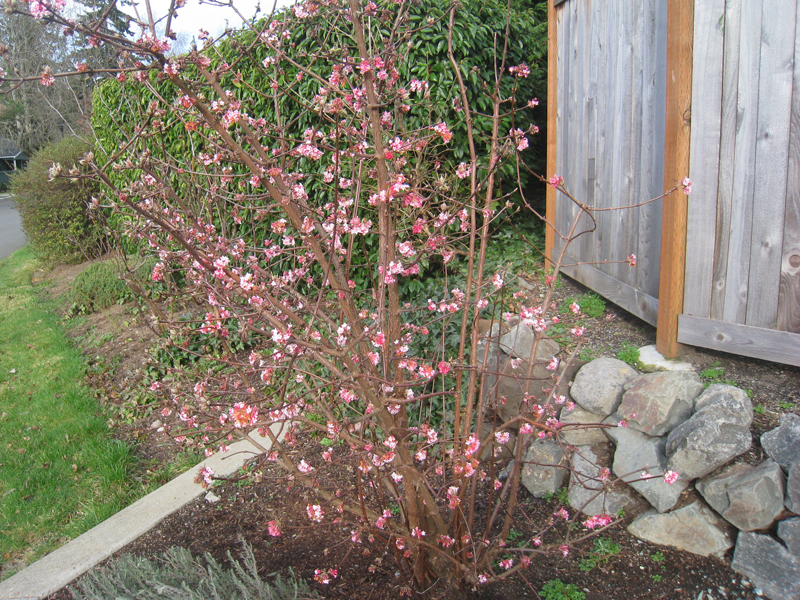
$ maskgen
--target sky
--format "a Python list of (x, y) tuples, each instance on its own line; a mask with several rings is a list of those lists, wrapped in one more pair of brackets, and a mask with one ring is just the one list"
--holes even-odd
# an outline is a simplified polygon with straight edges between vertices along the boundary
[[(229, 7), (222, 7), (197, 0), (187, 0), (186, 5), (177, 11), (177, 19), (173, 19), (172, 28), (180, 37), (185, 37), (189, 40), (197, 35), (201, 28), (215, 36), (220, 33), (228, 26), (235, 28), (239, 27), (242, 22), (234, 10)], [(248, 19), (255, 15), (259, 0), (234, 0), (234, 6)], [(155, 19), (164, 16), (170, 4), (170, 0), (150, 0)], [(262, 14), (271, 12), (275, 0), (262, 0), (261, 5)], [(146, 11), (145, 2), (133, 0), (137, 5), (141, 17), (145, 19)], [(278, 0), (278, 8), (294, 4), (294, 0)], [(121, 7), (124, 12), (135, 15), (133, 6)]]

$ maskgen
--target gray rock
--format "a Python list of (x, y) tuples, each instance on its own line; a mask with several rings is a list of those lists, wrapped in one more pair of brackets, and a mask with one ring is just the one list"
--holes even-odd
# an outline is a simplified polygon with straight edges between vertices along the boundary
[(497, 367), (500, 354), (499, 341), (501, 333), (504, 328), (502, 323), (498, 322), (492, 323), (486, 320), (479, 321), (479, 329), (481, 333), (477, 347), (476, 355), (477, 359), (477, 365), (480, 367), (484, 365), (484, 359), (486, 369), (490, 371), (495, 371)]
[(783, 520), (779, 523), (778, 530), (778, 535), (785, 543), (790, 552), (800, 558), (800, 517)]
[(573, 455), (572, 462), (573, 467), (569, 489), (569, 503), (571, 507), (588, 515), (608, 514), (613, 515), (624, 509), (628, 511), (637, 509), (641, 506), (642, 502), (630, 488), (621, 482), (614, 485), (611, 477), (600, 480), (600, 470), (605, 467), (610, 474), (611, 452), (607, 445), (579, 446)]
[(583, 366), (576, 376), (570, 391), (573, 400), (583, 408), (593, 413), (608, 416), (616, 410), (622, 398), (625, 383), (637, 375), (636, 371), (623, 361), (611, 358), (598, 358)]
[(215, 504), (219, 502), (220, 501), (220, 497), (215, 494), (214, 492), (210, 491), (205, 494), (205, 501), (211, 504)]
[(717, 420), (744, 427), (749, 427), (753, 419), (753, 413), (752, 404), (746, 392), (736, 387), (722, 384), (711, 384), (695, 401), (695, 414), (704, 411), (714, 411)]
[(694, 369), (690, 363), (669, 359), (665, 359), (657, 350), (655, 345), (650, 345), (639, 348), (639, 359), (637, 367), (646, 372), (661, 371), (693, 371)]
[(790, 413), (784, 413), (781, 417), (781, 423), (779, 427), (765, 433), (761, 437), (761, 444), (768, 456), (780, 464), (783, 469), (788, 472), (792, 464), (800, 461), (800, 416)]
[(668, 371), (641, 375), (632, 379), (625, 384), (625, 392), (617, 412), (620, 416), (628, 421), (630, 427), (652, 436), (664, 435), (689, 418), (693, 411), (695, 399), (703, 389), (703, 385), (696, 373), (684, 371)]
[[(536, 338), (532, 328), (522, 323), (518, 323), (506, 333), (500, 337), (499, 345), (502, 351), (512, 356), (526, 360), (530, 360), (533, 350), (534, 342)], [(556, 341), (539, 335), (539, 342), (537, 347), (536, 356), (537, 361), (544, 361), (549, 363), (552, 358), (560, 351), (560, 347)]]
[(730, 525), (698, 501), (670, 513), (660, 514), (653, 510), (646, 512), (631, 523), (626, 530), (636, 537), (654, 543), (673, 547), (702, 556), (722, 557), (733, 544)]
[[(487, 400), (489, 413), (496, 411), (498, 416), (505, 422), (517, 416), (521, 413), (526, 396), (536, 399), (528, 404), (543, 403), (547, 395), (545, 391), (551, 389), (554, 383), (553, 378), (553, 372), (546, 369), (546, 364), (536, 364), (531, 372), (531, 377), (527, 378), (529, 362), (525, 360), (514, 359), (501, 353), (500, 358), (499, 370), (495, 371), (495, 365), (487, 366), (487, 371), (483, 377), (484, 393)], [(513, 368), (512, 360), (517, 360), (517, 369)]]
[(521, 469), (520, 479), (522, 483), (535, 498), (540, 498), (548, 494), (555, 493), (563, 484), (568, 471), (566, 467), (568, 462), (562, 448), (556, 441), (548, 439), (542, 440), (537, 439), (532, 442), (523, 457), (524, 464)]
[[(584, 445), (589, 446), (602, 443), (607, 443), (607, 439), (603, 428), (578, 428), (561, 430), (561, 439), (568, 444), (575, 446)], [(560, 420), (564, 425), (583, 424), (600, 424), (603, 420), (603, 416), (588, 411), (576, 405), (572, 411), (562, 410)]]
[(800, 461), (793, 464), (789, 472), (786, 492), (785, 507), (790, 511), (796, 514), (800, 514)]
[[(504, 464), (513, 459), (517, 436), (514, 432), (506, 430), (509, 434), (509, 441), (504, 444), (499, 444), (495, 441), (480, 448), (479, 455), (479, 460), (487, 460), (493, 457), (498, 459)], [(492, 423), (484, 422), (481, 429), (481, 439), (484, 439), (496, 430)]]
[[(660, 437), (651, 437), (630, 428), (615, 427), (604, 430), (616, 445), (616, 451), (614, 455), (613, 473), (627, 483), (640, 494), (661, 514), (673, 508), (688, 485), (688, 480), (682, 478), (673, 484), (666, 483), (661, 476), (666, 472), (666, 457), (664, 451), (666, 440)], [(604, 422), (616, 424), (615, 417), (611, 417)], [(649, 479), (643, 478), (650, 475)]]
[(739, 529), (745, 531), (750, 531), (769, 528), (783, 511), (784, 493), (784, 475), (779, 465), (769, 458), (756, 467), (744, 464), (735, 464), (719, 475), (696, 482), (696, 488), (714, 510)]
[(731, 566), (734, 570), (746, 576), (772, 600), (800, 600), (800, 557), (793, 554), (771, 536), (749, 532), (741, 532), (738, 537), (733, 560)]
[(665, 450), (668, 460), (668, 468), (677, 472), (684, 478), (691, 479), (702, 477), (747, 451), (753, 442), (749, 428), (730, 422), (730, 415), (724, 406), (718, 410), (716, 404), (709, 404), (686, 421), (669, 433)]

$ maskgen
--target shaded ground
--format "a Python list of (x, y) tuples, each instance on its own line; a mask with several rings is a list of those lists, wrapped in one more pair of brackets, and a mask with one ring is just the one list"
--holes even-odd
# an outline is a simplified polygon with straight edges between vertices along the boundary
[[(397, 573), (393, 551), (378, 540), (355, 545), (348, 538), (356, 524), (344, 521), (310, 529), (306, 512), (307, 490), (293, 486), (268, 463), (255, 466), (239, 481), (223, 483), (213, 489), (220, 501), (212, 504), (203, 498), (183, 509), (122, 551), (151, 555), (177, 544), (198, 553), (210, 552), (221, 561), (229, 549), (236, 555), (241, 537), (253, 545), (262, 575), (293, 572), (311, 581), (315, 569), (339, 569), (339, 577), (330, 585), (312, 584), (327, 597), (385, 600), (398, 597), (405, 584)], [(623, 522), (602, 535), (620, 546), (619, 552), (587, 570), (581, 560), (591, 556), (592, 540), (575, 547), (566, 559), (559, 554), (535, 559), (528, 570), (506, 581), (475, 590), (433, 589), (432, 596), (445, 599), (496, 599), (537, 598), (544, 582), (557, 578), (577, 585), (589, 600), (641, 599), (756, 598), (756, 590), (729, 568), (731, 553), (722, 560), (701, 557), (638, 541), (625, 533)], [(155, 339), (144, 318), (123, 307), (114, 307), (109, 313), (85, 319), (76, 331), (93, 363), (90, 380), (120, 416), (113, 421), (118, 436), (139, 442), (139, 450), (154, 468), (177, 451), (176, 445), (150, 427), (155, 419), (146, 400), (140, 405), (138, 387), (149, 364), (146, 349)], [(697, 351), (686, 357), (708, 383), (727, 382), (750, 392), (756, 411), (753, 427), (754, 445), (744, 460), (757, 461), (764, 457), (757, 438), (778, 424), (781, 413), (798, 410), (800, 399), (800, 369), (708, 351)], [(588, 332), (582, 351), (583, 358), (614, 356), (629, 345), (637, 347), (655, 342), (655, 330), (611, 305), (597, 318), (580, 317)], [(522, 512), (514, 530), (520, 540), (528, 540), (535, 532), (528, 523), (542, 522), (560, 507), (557, 499), (537, 500), (521, 491)], [(567, 281), (556, 290), (557, 309), (586, 292), (581, 286)], [(343, 461), (326, 476), (342, 482), (352, 477), (352, 466)], [(285, 534), (275, 539), (267, 534), (267, 521), (280, 520)], [(566, 331), (575, 324), (568, 312), (562, 316)], [(680, 502), (685, 505), (695, 498), (690, 488)], [(533, 298), (542, 292), (541, 284), (534, 280)], [(564, 350), (569, 350), (569, 335), (562, 338)], [(52, 599), (71, 598), (64, 590)], [(69, 270), (61, 271), (59, 278), (74, 276)]]

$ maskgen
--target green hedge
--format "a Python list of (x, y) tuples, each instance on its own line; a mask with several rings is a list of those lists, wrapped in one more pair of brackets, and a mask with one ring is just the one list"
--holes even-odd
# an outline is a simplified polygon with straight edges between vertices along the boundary
[[(469, 90), (470, 106), (479, 111), (491, 112), (490, 99), (483, 93), (485, 84), (495, 81), (496, 51), (502, 51), (508, 18), (509, 31), (506, 67), (526, 63), (532, 73), (525, 79), (503, 76), (501, 93), (508, 97), (516, 84), (521, 111), (504, 119), (499, 133), (506, 136), (513, 126), (524, 130), (532, 123), (544, 123), (544, 107), (524, 108), (525, 101), (546, 96), (546, 3), (539, 3), (533, 8), (508, 11), (506, 3), (498, 0), (463, 0), (457, 12), (453, 38), (454, 52)], [(407, 85), (414, 78), (430, 83), (429, 103), (413, 104), (409, 113), (392, 110), (410, 131), (445, 120), (455, 136), (442, 155), (448, 169), (469, 158), (465, 119), (453, 104), (458, 95), (452, 68), (447, 55), (447, 3), (436, 0), (423, 0), (409, 5), (410, 26), (421, 29), (413, 39), (402, 39), (404, 59), (398, 66), (400, 85)], [(242, 51), (256, 39), (254, 33), (245, 29), (205, 52), (215, 67), (225, 61), (236, 66), (220, 78), (221, 88), (233, 91), (248, 115), (264, 118), (268, 124), (276, 123), (274, 99), (261, 93), (269, 90), (269, 75), (262, 63), (270, 51), (264, 44), (255, 44), (249, 57)], [(153, 97), (140, 84), (109, 79), (95, 89), (92, 120), (99, 147), (115, 151), (129, 139)], [(338, 57), (357, 54), (353, 42), (330, 25), (325, 5), (314, 15), (291, 29), (290, 59), (328, 78)], [(269, 238), (270, 232), (257, 224), (262, 217), (247, 209), (231, 211), (218, 208), (192, 186), (186, 174), (164, 173), (189, 210), (232, 236), (241, 235), (247, 240)], [(282, 88), (292, 85), (292, 93), (280, 95), (277, 102), (287, 136), (299, 140), (306, 129), (319, 124), (319, 115), (307, 109), (320, 87), (319, 81), (307, 76), (298, 82), (299, 70), (284, 60), (279, 71), (269, 73)], [(156, 117), (162, 128), (146, 144), (156, 161), (166, 156), (186, 158), (193, 170), (202, 171), (201, 152), (213, 153), (199, 132), (187, 131), (180, 120), (169, 112)], [(315, 164), (304, 158), (299, 167), (312, 176), (303, 180), (310, 197), (322, 204), (328, 200), (317, 192), (314, 175), (321, 176), (331, 161), (330, 152)], [(528, 166), (539, 172), (545, 163), (545, 139), (541, 134), (530, 138), (531, 148), (521, 155)], [(160, 97), (174, 102), (180, 95), (176, 87), (159, 72), (150, 71), (150, 78)], [(508, 161), (499, 172), (506, 192), (517, 186), (514, 161)], [(134, 170), (120, 170), (109, 174), (120, 188), (142, 174)], [(491, 120), (476, 114), (475, 123), (478, 130), (488, 135)], [(246, 173), (244, 166), (233, 164), (233, 175)], [(189, 64), (183, 70), (189, 80), (196, 66)], [(379, 20), (374, 20), (374, 36), (381, 35)], [(327, 56), (312, 62), (322, 47)], [(288, 21), (293, 18), (287, 11), (277, 17)], [(208, 98), (216, 97), (212, 90), (203, 88)]]
[(101, 226), (93, 219), (97, 216), (90, 209), (91, 197), (98, 192), (98, 185), (86, 179), (50, 178), (49, 171), (55, 163), (61, 164), (65, 174), (79, 163), (80, 159), (91, 149), (88, 144), (75, 137), (70, 137), (45, 147), (32, 157), (26, 170), (17, 171), (11, 177), (11, 190), (21, 216), (23, 226), (34, 253), (44, 261), (71, 262), (95, 256), (105, 251), (107, 242)]

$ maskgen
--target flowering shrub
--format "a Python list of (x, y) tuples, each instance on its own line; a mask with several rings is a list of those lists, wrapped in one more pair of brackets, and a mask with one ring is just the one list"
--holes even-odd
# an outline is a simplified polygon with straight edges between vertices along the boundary
[[(477, 584), (502, 578), (528, 566), (536, 553), (569, 554), (571, 542), (613, 523), (607, 515), (580, 522), (564, 508), (542, 525), (537, 536), (513, 550), (505, 546), (517, 507), (523, 449), (531, 438), (558, 438), (557, 409), (565, 397), (555, 395), (559, 359), (550, 357), (537, 366), (537, 344), (549, 326), (550, 290), (542, 302), (505, 304), (507, 277), (484, 272), (491, 225), (509, 211), (497, 179), (501, 169), (511, 170), (519, 188), (534, 127), (521, 116), (537, 99), (519, 96), (531, 66), (509, 62), (509, 26), (495, 37), (493, 74), (476, 82), (453, 52), (458, 6), (415, 22), (409, 2), (332, 0), (324, 3), (306, 2), (254, 25), (227, 59), (213, 46), (178, 57), (165, 56), (170, 41), (145, 32), (135, 41), (111, 37), (98, 26), (70, 23), (51, 10), (47, 17), (123, 50), (115, 74), (127, 116), (118, 129), (123, 138), (84, 158), (107, 188), (108, 205), (127, 214), (126, 233), (146, 245), (158, 259), (150, 278), (159, 282), (177, 271), (184, 282), (180, 318), (161, 317), (174, 345), (213, 361), (215, 367), (175, 372), (152, 386), (166, 397), (162, 414), (177, 440), (191, 438), (210, 453), (254, 428), (272, 440), (268, 458), (282, 465), (291, 480), (309, 487), (308, 524), (322, 527), (349, 512), (359, 523), (349, 536), (357, 544), (365, 534), (392, 546), (409, 589), (424, 590), (440, 576)], [(517, 413), (503, 422), (494, 417), (505, 399), (479, 379), (495, 367), (478, 351), (481, 319), (518, 321), (538, 334), (529, 358), (513, 377), (522, 383), (542, 378), (550, 383), (540, 395), (528, 395)], [(446, 27), (444, 45), (453, 85), (444, 91), (414, 71), (413, 50), (431, 26)], [(400, 287), (433, 261), (441, 265), (445, 285), (428, 297), (400, 297)], [(329, 484), (323, 476), (328, 462), (354, 465), (353, 481)], [(502, 480), (494, 456), (511, 445), (516, 464)], [(298, 455), (298, 438), (302, 432), (315, 431), (320, 449)], [(301, 33), (316, 40), (301, 62), (290, 51)], [(165, 134), (183, 129), (183, 152), (165, 151)], [(325, 584), (339, 575), (330, 565), (320, 565), (315, 578)], [(258, 68), (266, 85), (256, 86), (241, 73)], [(463, 284), (453, 285), (448, 274), (461, 261)], [(441, 99), (458, 109), (444, 120)], [(270, 536), (283, 534), (278, 521), (267, 524)], [(286, 102), (294, 102), (302, 114), (281, 112)], [(207, 467), (198, 476), (207, 485), (215, 478)], [(272, 102), (269, 120), (255, 108)], [(569, 523), (566, 537), (556, 534), (558, 523)], [(444, 332), (450, 327), (459, 331), (455, 344)], [(440, 344), (420, 343), (440, 331)], [(301, 93), (300, 83), (311, 81), (313, 93)], [(466, 148), (461, 154), (450, 150), (457, 139)], [(566, 194), (560, 176), (549, 181)], [(565, 238), (576, 237), (577, 218)]]

